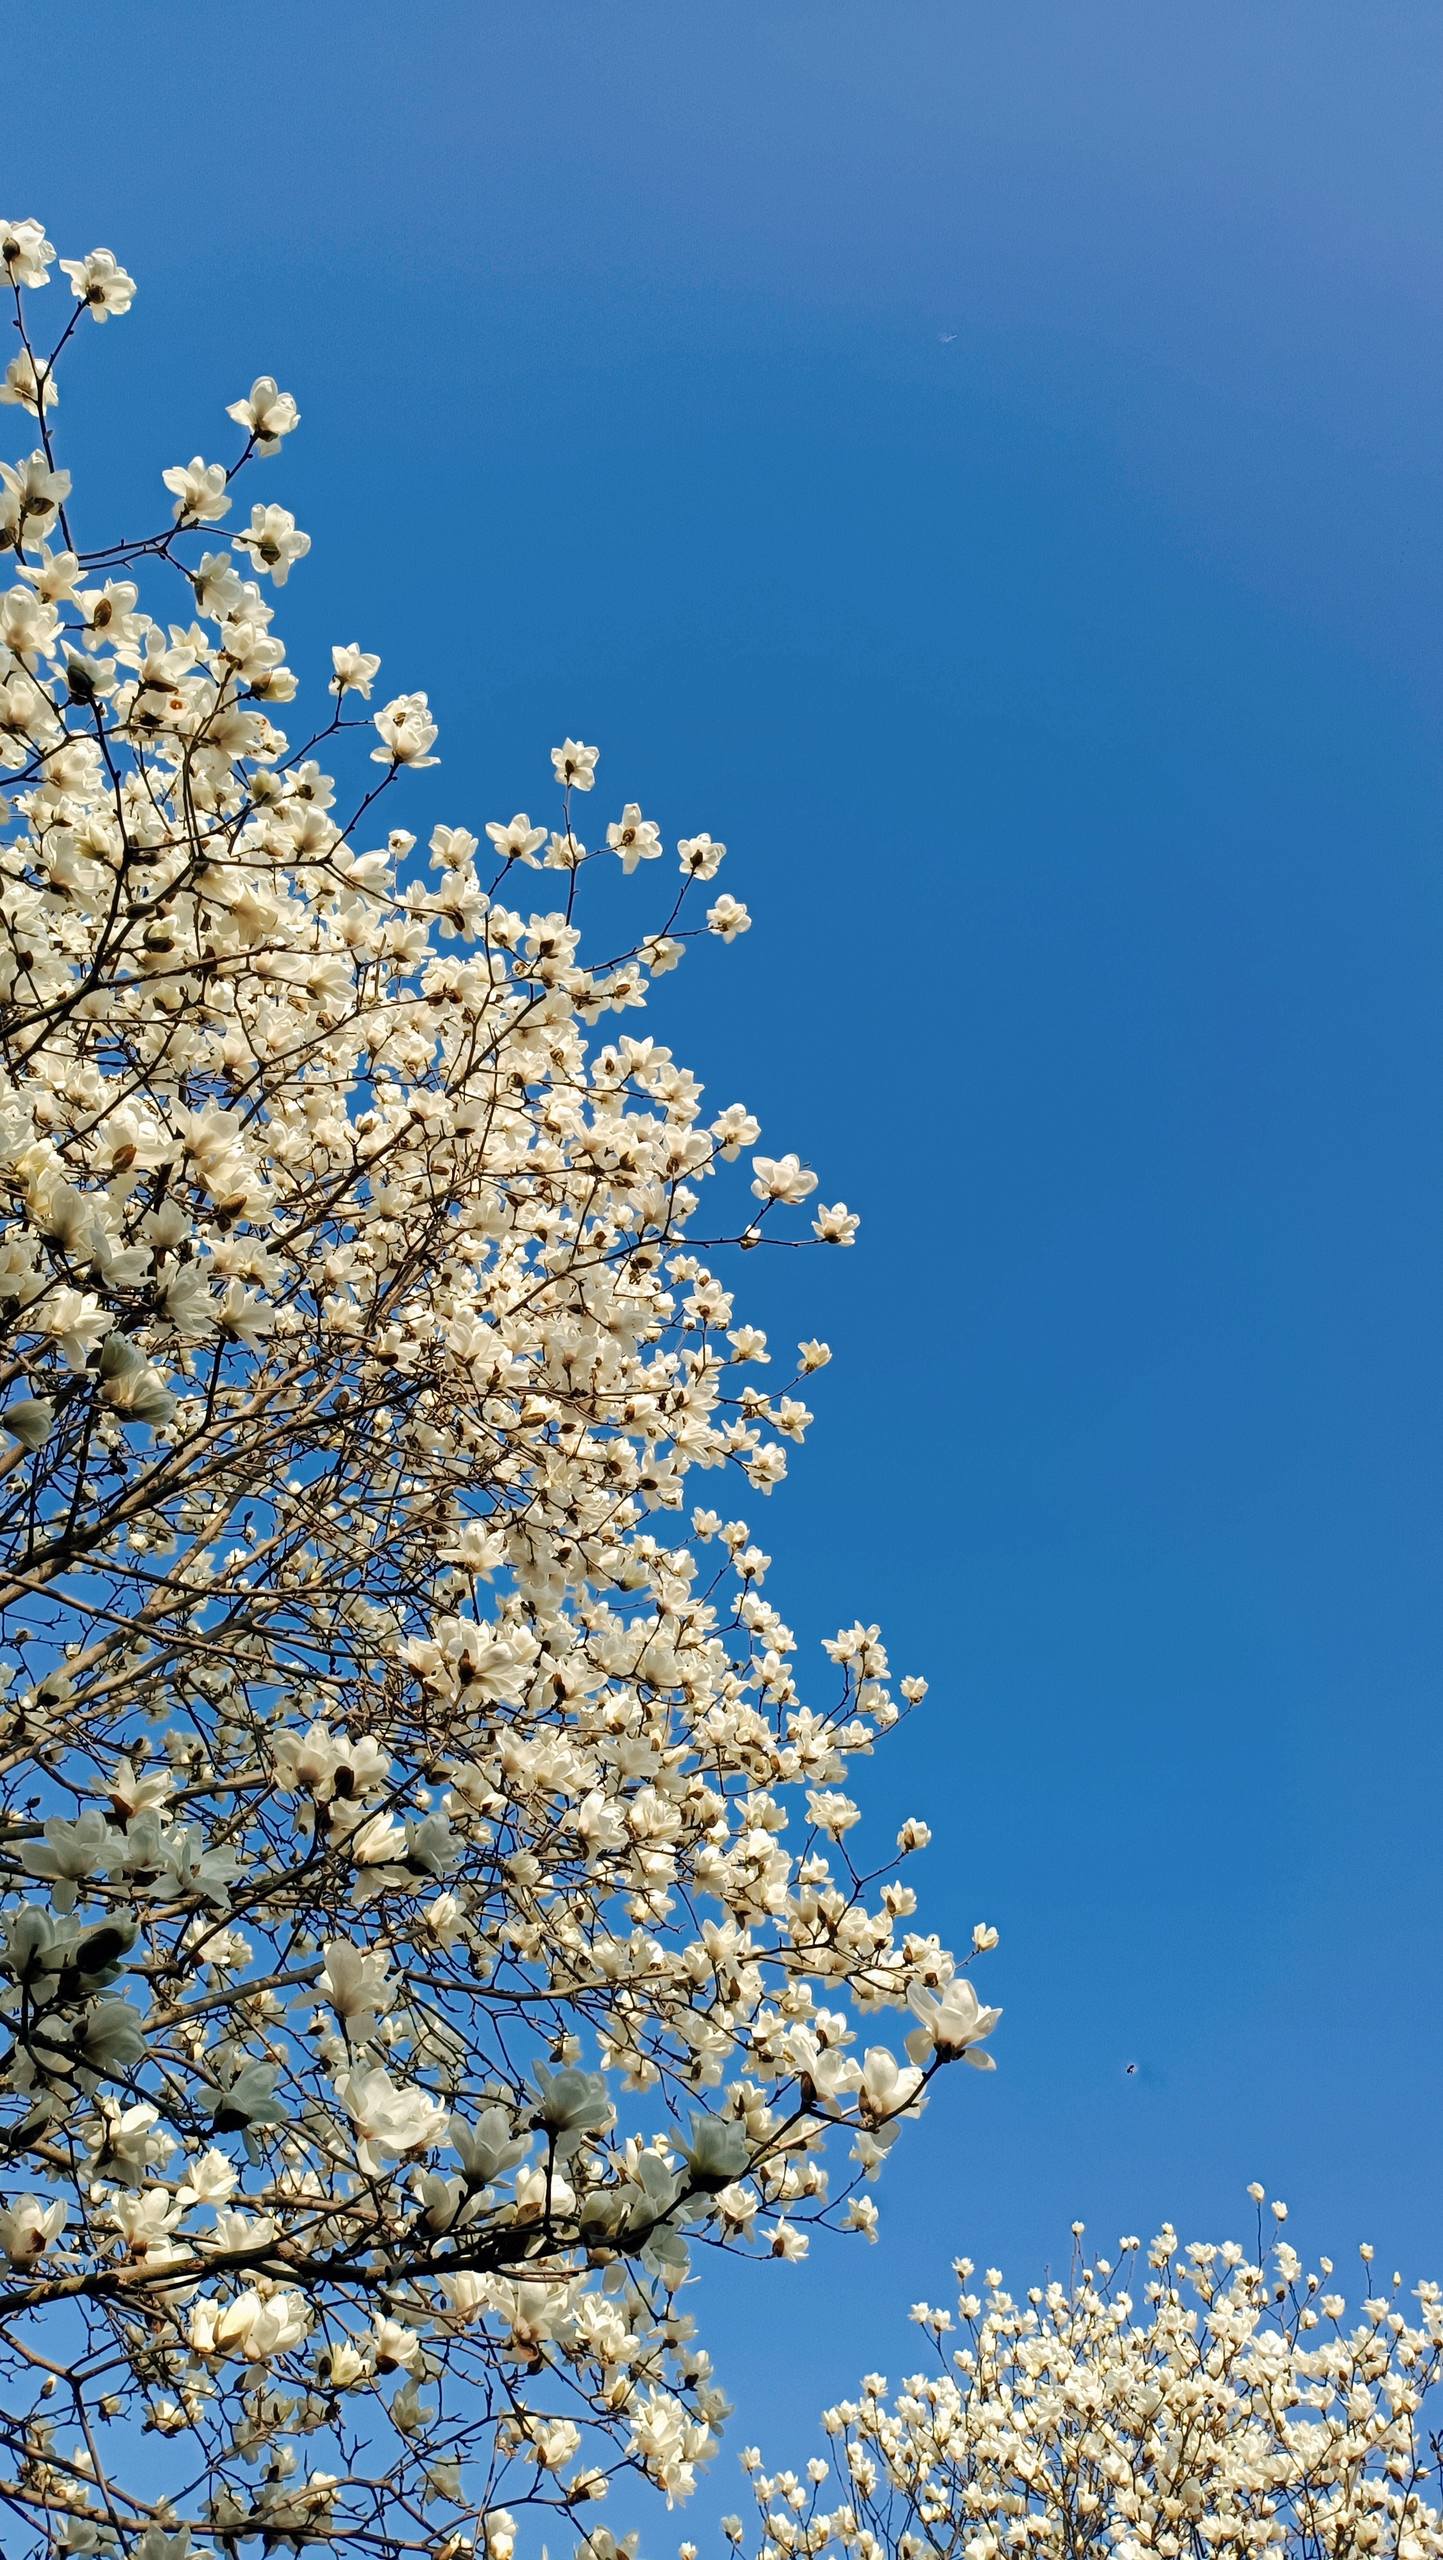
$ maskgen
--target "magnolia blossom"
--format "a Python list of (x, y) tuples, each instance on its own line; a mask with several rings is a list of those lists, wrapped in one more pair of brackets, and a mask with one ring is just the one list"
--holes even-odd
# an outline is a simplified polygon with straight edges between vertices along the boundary
[(74, 298), (87, 307), (93, 320), (104, 322), (113, 314), (123, 314), (130, 309), (136, 290), (135, 282), (107, 248), (97, 248), (80, 260), (60, 259), (61, 270), (69, 278)]
[(865, 2118), (876, 2124), (913, 2106), (922, 2085), (923, 2075), (917, 2067), (900, 2066), (889, 2047), (873, 2047), (866, 2053), (858, 2086), (859, 2106)]
[(725, 893), (705, 912), (708, 931), (728, 943), (749, 930), (752, 920), (748, 908), (729, 894)]
[(219, 521), (230, 509), (226, 468), (218, 463), (208, 465), (198, 453), (189, 464), (168, 468), (161, 475), (164, 484), (175, 496), (174, 516), (178, 524), (195, 525)]
[(356, 2128), (356, 2156), (361, 2169), (373, 2175), (384, 2161), (419, 2152), (443, 2140), (448, 2126), (445, 2106), (421, 2089), (397, 2086), (383, 2068), (375, 2067), (348, 2071), (337, 2081), (337, 2092)]
[(331, 2002), (354, 2040), (366, 2042), (394, 1989), (384, 1951), (359, 1948), (349, 1941), (331, 1940), (325, 1948), (326, 1963), (317, 1986)]
[(37, 415), (52, 408), (58, 403), (59, 389), (53, 373), (47, 367), (37, 367), (32, 354), (26, 349), (10, 360), (0, 381), (0, 403), (25, 407)]
[(959, 2056), (977, 2069), (990, 2070), (995, 2067), (993, 2058), (976, 2049), (991, 2032), (1003, 2014), (999, 2008), (982, 2006), (968, 1977), (958, 1975), (939, 1993), (923, 1986), (911, 1994), (910, 2007), (922, 2023), (906, 2037), (906, 2048), (914, 2064), (924, 2064), (933, 2054), (945, 2060)]
[(274, 377), (263, 376), (254, 380), (249, 395), (227, 406), (227, 415), (247, 430), (262, 453), (274, 452), (282, 439), (299, 425), (299, 411), (292, 395), (279, 389)]
[(796, 1153), (790, 1152), (779, 1159), (758, 1156), (753, 1161), (752, 1194), (765, 1202), (780, 1202), (795, 1206), (806, 1199), (817, 1186), (817, 1175), (802, 1165)]
[(27, 2265), (39, 2257), (64, 2228), (68, 2215), (68, 2206), (63, 2198), (48, 2205), (33, 2194), (20, 2197), (16, 2202), (0, 2210), (0, 2247), (12, 2264)]
[(607, 846), (618, 854), (623, 871), (630, 875), (639, 862), (657, 859), (663, 850), (659, 828), (655, 823), (644, 819), (638, 803), (628, 802), (620, 820), (607, 827)]
[(312, 2318), (303, 2300), (294, 2291), (267, 2291), (247, 2288), (225, 2304), (203, 2296), (191, 2308), (189, 2324), (190, 2341), (202, 2358), (227, 2357), (257, 2363), (276, 2359), (302, 2343), (309, 2333)]
[(595, 746), (588, 746), (568, 737), (560, 747), (552, 750), (551, 761), (557, 780), (566, 787), (588, 792), (594, 787), (599, 751)]
[(726, 854), (725, 844), (714, 841), (709, 834), (703, 833), (693, 838), (680, 840), (677, 847), (681, 870), (684, 876), (702, 881), (709, 881), (715, 877)]
[(331, 654), (333, 673), (330, 688), (337, 693), (353, 690), (369, 700), (372, 685), (381, 663), (379, 655), (365, 651), (356, 642), (332, 645)]
[(430, 715), (426, 693), (414, 693), (396, 698), (375, 715), (374, 725), (383, 744), (372, 751), (373, 760), (420, 767), (434, 764), (439, 760), (426, 753), (437, 737), (437, 725)]
[(0, 220), (0, 258), (3, 262), (8, 280), (15, 287), (35, 288), (47, 284), (49, 267), (54, 261), (56, 253), (39, 222), (27, 218), (16, 221)]
[(533, 827), (527, 813), (521, 812), (514, 816), (508, 824), (488, 823), (485, 832), (502, 860), (526, 859), (547, 841), (548, 829), (543, 826)]
[(237, 537), (257, 569), (270, 576), (277, 587), (284, 585), (292, 565), (308, 554), (311, 546), (310, 536), (297, 527), (293, 516), (283, 506), (257, 504), (253, 509), (249, 528)]

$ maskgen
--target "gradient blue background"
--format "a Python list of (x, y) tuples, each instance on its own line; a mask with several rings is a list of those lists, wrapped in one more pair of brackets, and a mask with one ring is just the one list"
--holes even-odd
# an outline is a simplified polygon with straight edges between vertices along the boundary
[[(810, 2411), (868, 2366), (911, 2358), (905, 2308), (963, 2247), (1029, 2281), (1083, 2215), (1100, 2241), (1171, 2213), (1189, 2236), (1247, 2229), (1249, 2176), (1290, 2198), (1298, 2240), (1441, 2276), (1439, 1992), (1439, 907), (1440, 13), (1320, 0), (938, 0), (292, 7), (216, 21), (131, 0), (50, 12), (66, 95), (10, 120), (5, 193), (71, 251), (106, 241), (142, 280), (135, 315), (85, 343), (59, 423), (83, 463), (99, 402), (126, 513), (150, 521), (162, 463), (224, 448), (218, 405), (268, 368), (299, 395), (304, 432), (265, 479), (316, 537), (284, 600), (295, 655), (356, 635), (439, 706), (446, 763), (415, 804), (472, 823), (546, 801), (546, 750), (565, 730), (603, 743), (604, 799), (725, 836), (757, 929), (668, 982), (665, 1031), (725, 1101), (740, 1091), (867, 1219), (856, 1255), (749, 1265), (749, 1313), (836, 1346), (810, 1450), (757, 1526), (781, 1560), (775, 1589), (809, 1640), (860, 1611), (934, 1681), (927, 1709), (869, 1773), (878, 1818), (925, 1812), (938, 1842), (916, 1873), (934, 1925), (1003, 1929), (988, 1986), (1008, 2007), (995, 2080), (950, 2080), (882, 2186), (884, 2242), (706, 2285), (740, 2441), (798, 2460)], [(704, 2512), (738, 2499), (728, 2454)]]

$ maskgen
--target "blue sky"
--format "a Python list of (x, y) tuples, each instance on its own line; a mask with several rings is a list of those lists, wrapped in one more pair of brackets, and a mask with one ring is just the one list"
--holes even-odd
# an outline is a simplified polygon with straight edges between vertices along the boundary
[(860, 1612), (934, 1682), (928, 1706), (869, 1775), (878, 1820), (924, 1812), (937, 1840), (917, 1879), (935, 1926), (997, 1923), (998, 2075), (948, 2081), (882, 2187), (883, 2241), (707, 2289), (741, 2440), (797, 2459), (808, 2413), (861, 2369), (910, 2357), (904, 2310), (962, 2248), (1029, 2281), (1081, 2215), (1101, 2239), (1172, 2214), (1188, 2236), (1243, 2230), (1249, 2176), (1290, 2199), (1298, 2241), (1441, 2276), (1439, 1975), (1440, 897), (1437, 877), (1443, 26), (1436, 7), (1309, 1), (744, 1), (268, 10), (187, 43), (174, 7), (60, 4), (50, 14), (68, 105), (12, 123), (7, 209), (42, 215), (66, 255), (107, 242), (141, 279), (134, 317), (85, 345), (60, 418), (83, 465), (100, 405), (120, 505), (154, 513), (159, 466), (216, 444), (220, 404), (270, 369), (300, 398), (304, 430), (270, 480), (316, 540), (284, 597), (294, 653), (356, 635), (440, 708), (436, 812), (473, 823), (545, 800), (546, 749), (566, 731), (601, 742), (606, 792), (733, 847), (727, 884), (758, 917), (748, 942), (673, 979), (664, 1036), (866, 1217), (857, 1253), (747, 1269), (752, 1314), (835, 1346), (811, 1447), (758, 1525), (779, 1561), (775, 1593), (811, 1638)]

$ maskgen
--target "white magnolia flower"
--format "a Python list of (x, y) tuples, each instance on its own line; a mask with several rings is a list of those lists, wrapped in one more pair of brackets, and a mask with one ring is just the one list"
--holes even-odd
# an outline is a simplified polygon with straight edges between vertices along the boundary
[(708, 931), (728, 943), (750, 929), (752, 920), (747, 906), (727, 893), (723, 894), (706, 912)]
[(39, 222), (27, 218), (18, 221), (0, 220), (0, 256), (10, 282), (16, 286), (34, 288), (48, 283), (48, 272), (56, 253)]
[(519, 812), (505, 825), (498, 822), (488, 822), (485, 831), (501, 861), (526, 859), (547, 841), (547, 828), (533, 827), (526, 812)]
[(68, 1368), (75, 1372), (83, 1368), (97, 1350), (110, 1329), (110, 1315), (97, 1295), (65, 1285), (52, 1289), (35, 1310), (35, 1320), (40, 1330), (55, 1346)]
[(942, 2060), (960, 2056), (978, 2069), (993, 2069), (993, 2057), (979, 2053), (976, 2048), (992, 2031), (1002, 2015), (1001, 2009), (980, 2004), (970, 1979), (959, 1974), (939, 1993), (921, 1986), (912, 1992), (909, 2005), (922, 2024), (906, 2037), (907, 2049), (914, 2062), (924, 2063), (934, 2051)]
[(858, 1214), (849, 1212), (844, 1202), (830, 1206), (820, 1206), (813, 1218), (813, 1233), (821, 1243), (848, 1245), (854, 1242), (861, 1223)]
[(257, 570), (270, 576), (278, 588), (284, 585), (295, 562), (309, 554), (312, 538), (297, 527), (293, 516), (282, 506), (257, 504), (253, 507), (249, 529), (237, 537)]
[(56, 1409), (52, 1398), (17, 1398), (0, 1411), (0, 1429), (27, 1449), (36, 1451), (44, 1445), (54, 1427)]
[[(0, 461), (0, 521), (17, 547), (47, 540), (56, 527), (60, 510), (72, 491), (70, 473), (53, 468), (44, 452), (35, 452), (17, 467)], [(33, 687), (28, 695), (22, 689), (17, 698), (27, 727), (34, 725), (37, 709)]]
[(223, 465), (206, 463), (200, 455), (195, 455), (189, 464), (168, 468), (161, 474), (164, 485), (175, 497), (174, 517), (178, 523), (188, 525), (217, 522), (228, 512), (231, 503), (227, 488), (227, 474)]
[(331, 689), (340, 695), (352, 690), (369, 700), (373, 682), (381, 664), (379, 655), (365, 651), (356, 642), (333, 646), (331, 652), (333, 675)]
[(638, 804), (629, 801), (624, 808), (621, 820), (607, 826), (607, 845), (619, 855), (623, 871), (629, 876), (640, 862), (658, 858), (663, 850), (659, 828), (652, 822), (644, 819)]
[(678, 850), (681, 870), (687, 878), (708, 881), (715, 877), (727, 850), (725, 844), (715, 841), (707, 834), (701, 834), (693, 838), (680, 840)]
[(760, 1156), (753, 1159), (753, 1181), (751, 1186), (754, 1196), (764, 1201), (778, 1201), (790, 1205), (798, 1205), (816, 1188), (817, 1175), (803, 1167), (796, 1153), (788, 1153), (776, 1160)]
[(225, 2303), (203, 2295), (192, 2304), (189, 2327), (190, 2340), (199, 2355), (209, 2360), (231, 2359), (243, 2363), (264, 2363), (285, 2355), (306, 2341), (312, 2325), (309, 2309), (298, 2292), (283, 2288), (264, 2292), (249, 2286)]
[(217, 2206), (225, 2205), (236, 2191), (239, 2173), (233, 2160), (215, 2145), (190, 2163), (177, 2192), (177, 2198), (183, 2207), (195, 2203)]
[(319, 1985), (356, 2041), (364, 2041), (372, 2034), (377, 2018), (393, 1998), (395, 1989), (384, 1950), (360, 1949), (346, 1940), (329, 1940), (324, 1948), (325, 1962)]
[(426, 752), (436, 740), (437, 726), (430, 714), (426, 693), (414, 693), (395, 698), (374, 716), (374, 725), (383, 744), (371, 752), (374, 761), (418, 767), (432, 765), (439, 761)]
[(337, 2092), (355, 2127), (357, 2161), (366, 2175), (379, 2175), (384, 2163), (430, 2148), (445, 2140), (449, 2121), (446, 2107), (421, 2089), (396, 2085), (383, 2067), (350, 2068), (337, 2080)]
[(59, 393), (54, 373), (47, 368), (38, 368), (30, 351), (25, 349), (11, 359), (0, 382), (0, 403), (22, 406), (34, 414), (50, 410), (58, 403)]
[(31, 2264), (43, 2254), (64, 2229), (68, 2218), (68, 2206), (63, 2198), (48, 2204), (35, 2195), (24, 2195), (0, 2210), (0, 2249), (12, 2264), (22, 2266)]
[(551, 750), (551, 760), (557, 779), (563, 786), (589, 792), (594, 786), (599, 750), (567, 737), (561, 747)]
[(76, 299), (87, 307), (93, 319), (103, 323), (113, 314), (122, 315), (130, 309), (136, 290), (135, 282), (107, 248), (96, 248), (80, 261), (60, 260), (60, 267), (70, 280), (72, 292)]
[(864, 2056), (858, 2094), (860, 2111), (867, 2122), (875, 2123), (911, 2105), (921, 2085), (922, 2074), (917, 2068), (899, 2065), (891, 2051), (884, 2047), (870, 2047)]
[(274, 452), (282, 439), (298, 427), (300, 414), (292, 395), (280, 390), (272, 376), (261, 376), (254, 380), (249, 395), (227, 406), (227, 415), (245, 428), (262, 454)]

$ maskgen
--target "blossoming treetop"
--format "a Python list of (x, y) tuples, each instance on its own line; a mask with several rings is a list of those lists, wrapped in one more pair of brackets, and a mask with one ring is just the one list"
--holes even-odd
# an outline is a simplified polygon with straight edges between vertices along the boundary
[(832, 2459), (814, 2456), (802, 2471), (767, 2472), (757, 2450), (744, 2455), (757, 2505), (751, 2534), (741, 2516), (727, 2519), (727, 2538), (765, 2560), (954, 2560), (1078, 2560), (1087, 2553), (1137, 2560), (1288, 2554), (1290, 2560), (1436, 2560), (1443, 2551), (1443, 2441), (1438, 2430), (1443, 2357), (1443, 2289), (1370, 2276), (1371, 2246), (1360, 2252), (1371, 2289), (1353, 2305), (1331, 2259), (1308, 2269), (1291, 2245), (1181, 2244), (1169, 2225), (1147, 2246), (1124, 2236), (1115, 2257), (1083, 2254), (1083, 2225), (1075, 2225), (1071, 2271), (1012, 2296), (999, 2270), (956, 2260), (957, 2311), (919, 2302), (911, 2313), (932, 2353), (894, 2392), (877, 2373), (823, 2417)]

